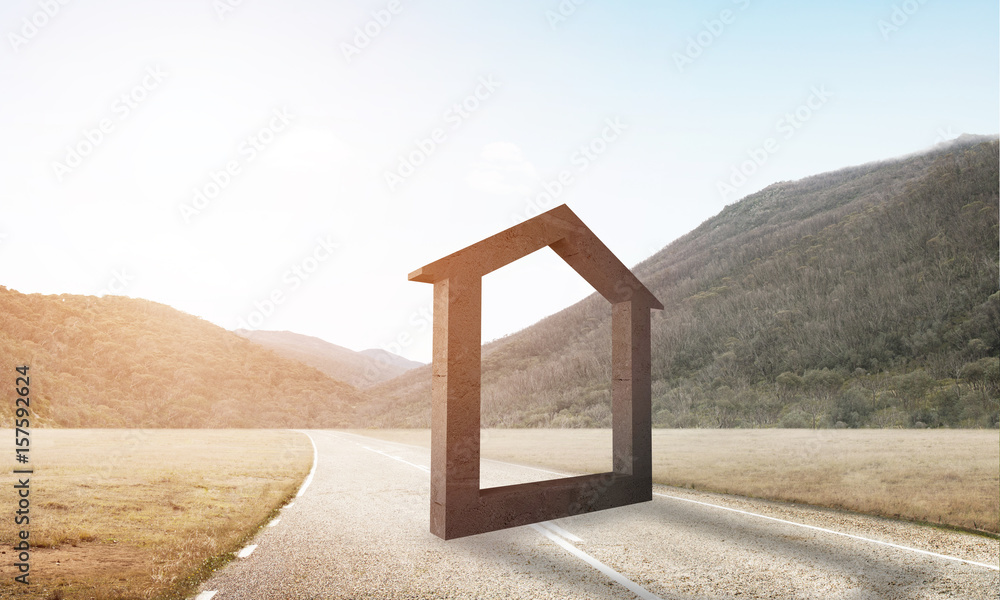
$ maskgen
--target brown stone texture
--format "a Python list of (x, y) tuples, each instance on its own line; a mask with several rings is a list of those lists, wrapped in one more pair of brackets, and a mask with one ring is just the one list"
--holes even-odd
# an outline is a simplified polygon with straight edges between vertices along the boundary
[[(434, 284), (431, 495), (430, 531), (445, 540), (651, 500), (651, 473), (650, 310), (664, 307), (565, 204), (544, 213), (412, 272), (409, 280)], [(612, 305), (612, 378), (613, 472), (480, 490), (481, 277), (548, 245)]]

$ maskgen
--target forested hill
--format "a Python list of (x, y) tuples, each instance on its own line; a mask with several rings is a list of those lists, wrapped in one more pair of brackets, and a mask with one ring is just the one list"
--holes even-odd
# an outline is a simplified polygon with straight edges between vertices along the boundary
[[(361, 392), (301, 363), (281, 357), (222, 328), (159, 303), (116, 296), (26, 295), (0, 286), (0, 345), (7, 382), (13, 388), (16, 366), (29, 365), (31, 407), (37, 414), (31, 424), (72, 427), (246, 427), (263, 428), (306, 427), (337, 427), (349, 423), (355, 406), (364, 400)], [(0, 407), (0, 427), (12, 426), (13, 401)]]
[[(653, 314), (653, 425), (664, 427), (910, 427), (935, 426), (996, 427), (1000, 390), (1000, 296), (998, 286), (998, 150), (996, 138), (966, 136), (925, 153), (773, 185), (730, 206), (633, 269), (667, 308)], [(526, 329), (485, 346), (483, 364), (483, 426), (609, 426), (610, 306), (595, 295)], [(359, 423), (378, 426), (429, 426), (430, 370), (422, 367), (371, 390), (374, 402), (358, 413)]]

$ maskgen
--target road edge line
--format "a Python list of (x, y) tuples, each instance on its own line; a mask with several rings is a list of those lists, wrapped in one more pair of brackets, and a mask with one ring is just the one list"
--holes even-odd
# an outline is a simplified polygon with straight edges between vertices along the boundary
[(990, 569), (1000, 572), (1000, 566), (993, 565), (937, 553), (892, 543), (820, 527), (795, 522), (742, 510), (690, 499), (654, 492), (653, 495), (661, 497), (692, 503), (760, 518), (821, 532), (886, 546), (953, 561), (965, 563)]
[(549, 539), (578, 558), (635, 594), (643, 600), (663, 600), (658, 596), (651, 593), (612, 568), (574, 546), (555, 533), (537, 524), (531, 524), (530, 527), (543, 534)]
[(315, 442), (312, 437), (308, 432), (301, 430), (294, 430), (305, 435), (309, 439), (313, 449), (313, 457), (312, 466), (306, 478), (295, 496), (296, 498), (301, 497), (312, 482), (318, 462), (318, 451)]

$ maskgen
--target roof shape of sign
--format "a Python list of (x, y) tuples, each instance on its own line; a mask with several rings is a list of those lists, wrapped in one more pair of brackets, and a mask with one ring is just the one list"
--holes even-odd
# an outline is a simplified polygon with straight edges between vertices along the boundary
[(663, 309), (663, 305), (654, 296), (578, 217), (568, 206), (564, 204), (422, 267), (409, 274), (409, 281), (432, 283), (446, 279), (455, 273), (483, 276), (548, 245), (599, 293), (612, 304), (627, 301), (637, 302), (649, 308)]

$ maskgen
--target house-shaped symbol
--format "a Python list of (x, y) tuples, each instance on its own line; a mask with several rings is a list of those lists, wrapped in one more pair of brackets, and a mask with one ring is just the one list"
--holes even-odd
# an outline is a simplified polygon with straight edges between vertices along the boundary
[[(652, 500), (650, 311), (664, 306), (566, 205), (561, 205), (412, 272), (408, 280), (433, 284), (432, 445), (430, 531), (439, 537), (450, 539)], [(552, 249), (612, 305), (612, 406), (613, 456), (611, 472), (500, 487), (480, 489), (481, 277), (547, 246)]]

